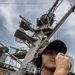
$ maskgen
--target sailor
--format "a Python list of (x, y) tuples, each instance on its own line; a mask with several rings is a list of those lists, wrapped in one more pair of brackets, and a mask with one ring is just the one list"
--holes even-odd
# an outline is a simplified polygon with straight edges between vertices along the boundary
[(68, 56), (65, 55), (67, 51), (67, 47), (66, 47), (65, 43), (59, 40), (54, 40), (54, 41), (48, 44), (48, 46), (46, 46), (46, 47), (39, 50), (39, 52), (38, 56), (35, 61), (35, 64), (39, 70), (37, 74), (36, 72), (36, 75), (65, 75), (72, 74), (70, 75), (74, 74), (70, 72), (72, 65), (72, 64)]

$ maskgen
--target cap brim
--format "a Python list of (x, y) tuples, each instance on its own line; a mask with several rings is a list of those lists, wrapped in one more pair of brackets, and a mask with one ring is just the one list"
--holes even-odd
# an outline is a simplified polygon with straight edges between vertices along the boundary
[(45, 49), (41, 52), (44, 53), (50, 50), (54, 50), (58, 52), (64, 53), (64, 55), (67, 51), (67, 48), (64, 42), (63, 42), (59, 40), (56, 40), (52, 42), (47, 45), (49, 46), (45, 47)]

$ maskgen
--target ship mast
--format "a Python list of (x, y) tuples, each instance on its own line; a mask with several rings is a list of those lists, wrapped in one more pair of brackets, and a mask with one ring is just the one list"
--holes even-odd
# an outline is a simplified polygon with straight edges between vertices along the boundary
[[(53, 29), (49, 28), (53, 25), (54, 21), (54, 16), (55, 14), (54, 13), (57, 8), (61, 3), (63, 1), (57, 0), (56, 0), (52, 7), (47, 14), (46, 14), (42, 16), (41, 17), (37, 22), (37, 24), (38, 28), (36, 29), (32, 28), (31, 26), (32, 24), (25, 18), (21, 16), (19, 17), (22, 19), (20, 23), (20, 28), (16, 30), (15, 35), (16, 38), (18, 38), (24, 42), (29, 48), (29, 50), (25, 56), (25, 57), (22, 63), (21, 64), (20, 68), (18, 72), (18, 75), (28, 75), (26, 74), (33, 75), (34, 74), (34, 70), (33, 59), (34, 59), (36, 54), (37, 54), (39, 49), (43, 47), (49, 43), (49, 40), (57, 30), (69, 16), (73, 11), (74, 13), (75, 5), (72, 6), (68, 12), (67, 12)], [(28, 30), (32, 32), (33, 34), (33, 36), (28, 35), (25, 31), (29, 31)]]

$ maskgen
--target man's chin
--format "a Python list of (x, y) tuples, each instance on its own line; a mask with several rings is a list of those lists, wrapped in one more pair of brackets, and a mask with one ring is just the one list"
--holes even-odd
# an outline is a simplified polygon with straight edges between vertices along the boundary
[(56, 67), (54, 66), (49, 66), (45, 68), (47, 68), (47, 69), (53, 72), (55, 71)]
[(52, 72), (54, 72), (56, 68), (54, 67), (48, 69)]

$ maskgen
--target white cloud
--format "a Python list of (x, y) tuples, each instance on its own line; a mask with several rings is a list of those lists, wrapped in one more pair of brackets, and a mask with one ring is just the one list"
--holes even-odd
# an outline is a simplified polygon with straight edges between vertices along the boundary
[(64, 33), (67, 35), (75, 36), (73, 35), (75, 34), (74, 30), (69, 30)]
[(13, 10), (14, 6), (10, 6), (5, 4), (6, 5), (0, 5), (0, 11), (2, 12), (0, 12), (4, 17), (6, 20), (6, 24), (4, 25), (10, 33), (11, 35), (13, 33), (15, 29), (14, 24), (12, 21), (13, 18), (17, 16), (16, 15)]

